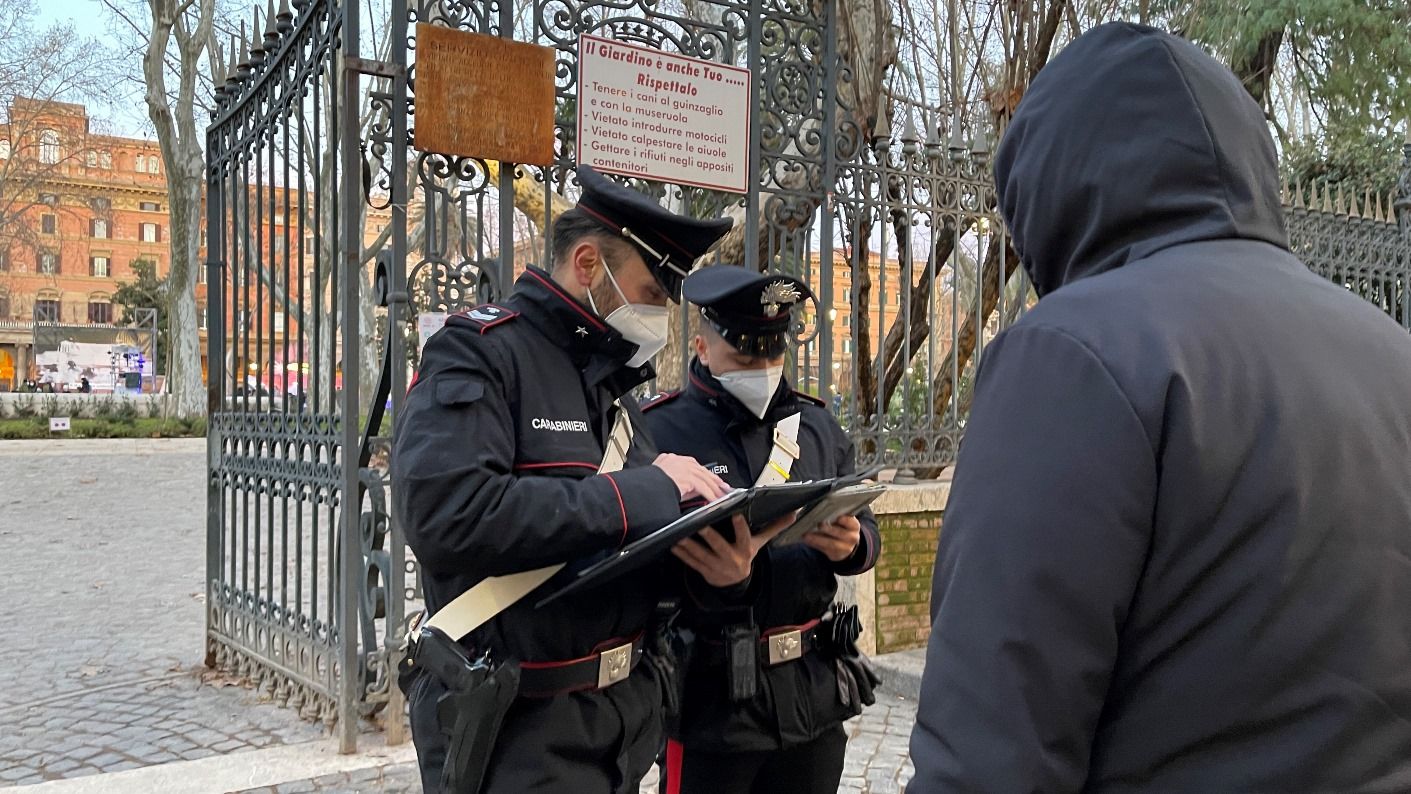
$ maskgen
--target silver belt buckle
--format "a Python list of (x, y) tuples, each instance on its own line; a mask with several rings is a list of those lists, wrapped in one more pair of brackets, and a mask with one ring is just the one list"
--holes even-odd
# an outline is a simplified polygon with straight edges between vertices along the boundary
[(597, 684), (599, 689), (605, 688), (626, 679), (630, 673), (633, 650), (633, 644), (629, 642), (600, 653)]
[(802, 630), (797, 629), (768, 636), (768, 660), (770, 665), (775, 665), (794, 660), (800, 658), (802, 653)]

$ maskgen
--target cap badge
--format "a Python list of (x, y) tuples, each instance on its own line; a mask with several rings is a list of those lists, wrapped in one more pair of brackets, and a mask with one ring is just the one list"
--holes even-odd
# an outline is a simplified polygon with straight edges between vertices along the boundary
[(801, 298), (801, 294), (792, 283), (780, 280), (767, 285), (762, 294), (761, 299), (766, 317), (772, 318), (778, 315), (782, 304), (793, 304)]

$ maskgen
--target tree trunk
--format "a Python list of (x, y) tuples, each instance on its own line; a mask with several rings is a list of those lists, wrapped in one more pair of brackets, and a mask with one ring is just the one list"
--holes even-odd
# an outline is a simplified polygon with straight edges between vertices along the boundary
[[(171, 363), (167, 378), (172, 396), (163, 410), (168, 418), (204, 415), (206, 406), (205, 389), (202, 381), (194, 291), (200, 234), (204, 162), (195, 115), (195, 91), (199, 82), (197, 66), (210, 40), (216, 0), (200, 0), (195, 30), (188, 28), (186, 20), (174, 0), (148, 0), (153, 26), (143, 58), (146, 105), (163, 157), (170, 202), (169, 248), (171, 263), (168, 279), (168, 316)], [(174, 106), (166, 84), (168, 46), (175, 37), (179, 83)]]
[(168, 168), (168, 181), (172, 196), (181, 198), (171, 202), (171, 237), (172, 267), (169, 279), (170, 306), (168, 311), (170, 358), (169, 380), (172, 397), (167, 406), (168, 415), (184, 418), (204, 415), (207, 403), (201, 367), (199, 333), (195, 297), (195, 272), (200, 267), (199, 252), (201, 195), (203, 183), (202, 155), (193, 138), (182, 142), (181, 148), (196, 150), (183, 152), (183, 160), (188, 164), (194, 161), (196, 168), (176, 177), (176, 168)]
[(1279, 28), (1263, 35), (1249, 52), (1235, 59), (1230, 68), (1241, 81), (1249, 93), (1261, 107), (1265, 107), (1265, 99), (1268, 93), (1284, 37), (1284, 28)]
[(977, 348), (979, 328), (996, 308), (1000, 294), (999, 277), (1001, 255), (1003, 259), (1004, 283), (1008, 282), (1020, 262), (1006, 237), (996, 233), (991, 235), (989, 247), (982, 270), (981, 305), (978, 312), (969, 311), (959, 327), (957, 339), (933, 377), (935, 399), (932, 407), (935, 415), (941, 417), (951, 413), (948, 409), (955, 386), (955, 372), (964, 372)]

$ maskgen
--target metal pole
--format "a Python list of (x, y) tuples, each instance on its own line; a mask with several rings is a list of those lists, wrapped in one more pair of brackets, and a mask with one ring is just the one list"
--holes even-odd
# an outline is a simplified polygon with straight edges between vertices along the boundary
[[(500, 276), (499, 289), (503, 295), (507, 295), (514, 285), (514, 216), (515, 212), (514, 203), (515, 190), (514, 175), (516, 164), (504, 162), (500, 163), (498, 207), (500, 266)], [(499, 20), (501, 36), (511, 40), (515, 38), (514, 3), (499, 2)], [(547, 187), (551, 182), (551, 176), (545, 180)], [(552, 201), (546, 201), (546, 207), (552, 207)]]
[(761, 21), (762, 13), (762, 0), (751, 0), (749, 6), (749, 22), (748, 61), (752, 74), (749, 99), (751, 114), (749, 137), (749, 171), (747, 184), (751, 187), (746, 204), (746, 221), (743, 262), (737, 263), (762, 273), (767, 264), (759, 261), (760, 194), (762, 178), (760, 170), (762, 115), (760, 111), (760, 77), (763, 70), (761, 41), (763, 34)]
[[(208, 323), (207, 362), (208, 418), (207, 439), (208, 475), (219, 468), (221, 446), (219, 414), (224, 404), (224, 346), (225, 320), (223, 259), (224, 253), (224, 216), (222, 174), (224, 165), (209, 165), (207, 180), (207, 301)], [(220, 577), (222, 541), (223, 490), (215, 477), (207, 476), (206, 525), (206, 586), (204, 652), (206, 666), (213, 669), (217, 666), (212, 639), (212, 618), (218, 599), (217, 583)], [(208, 163), (216, 163), (221, 155), (219, 132), (208, 133), (207, 146)], [(213, 323), (209, 318), (213, 307), (215, 316)]]
[(833, 212), (832, 199), (836, 177), (836, 123), (838, 62), (837, 47), (836, 2), (825, 2), (824, 7), (825, 45), (823, 64), (825, 90), (823, 100), (823, 173), (822, 188), (824, 193), (821, 205), (819, 244), (820, 271), (818, 316), (816, 320), (819, 328), (819, 393), (832, 411), (834, 388), (832, 366), (834, 361), (833, 318), (835, 264), (833, 252)]
[[(401, 153), (407, 152), (407, 124), (408, 84), (405, 68), (407, 64), (407, 17), (406, 0), (395, 0), (392, 4), (392, 60), (396, 73), (392, 79), (391, 128), (392, 176), (391, 183), (392, 261), (389, 275), (390, 291), (387, 312), (391, 350), (391, 400), (393, 421), (399, 415), (406, 392), (406, 324), (410, 307), (406, 268), (407, 247), (406, 212), (407, 198), (406, 159)], [(395, 489), (388, 488), (388, 539), (390, 559), (386, 596), (388, 627), (385, 637), (391, 669), (400, 661), (394, 650), (400, 647), (404, 600), (405, 542), (396, 507), (398, 495)], [(389, 687), (387, 710), (387, 744), (394, 745), (406, 742), (405, 723), (403, 719), (403, 694), (395, 683)]]
[(360, 694), (357, 579), (362, 565), (359, 540), (361, 505), (357, 503), (358, 485), (357, 454), (360, 444), (359, 365), (359, 293), (362, 284), (358, 202), (363, 199), (360, 192), (359, 113), (360, 72), (350, 60), (358, 58), (360, 49), (359, 2), (346, 0), (340, 39), (343, 49), (341, 106), (336, 112), (340, 113), (340, 201), (342, 208), (341, 246), (343, 321), (341, 336), (343, 392), (341, 396), (342, 434), (340, 460), (342, 469), (339, 571), (340, 575), (337, 625), (341, 660), (338, 681), (338, 725), (340, 753), (356, 752)]

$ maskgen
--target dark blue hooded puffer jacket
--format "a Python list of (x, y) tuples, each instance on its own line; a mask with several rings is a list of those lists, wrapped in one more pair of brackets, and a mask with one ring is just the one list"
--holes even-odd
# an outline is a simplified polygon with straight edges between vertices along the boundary
[(912, 750), (916, 773), (907, 794), (1063, 792), (1411, 792), (1411, 336), (1375, 307), (1313, 274), (1287, 250), (1274, 150), (1264, 119), (1233, 74), (1192, 44), (1147, 28), (1115, 23), (1095, 29), (1073, 42), (1041, 72), (1021, 104), (995, 159), (1000, 203), (1023, 261), (1043, 299), (986, 351), (941, 537), (932, 600), (933, 627)]

